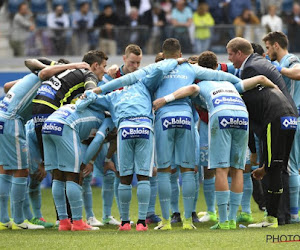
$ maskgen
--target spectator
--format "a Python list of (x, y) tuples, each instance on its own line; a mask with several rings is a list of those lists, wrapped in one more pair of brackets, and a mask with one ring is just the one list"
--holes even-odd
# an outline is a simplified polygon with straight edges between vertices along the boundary
[(232, 23), (235, 19), (236, 17), (241, 16), (243, 11), (246, 9), (251, 10), (251, 0), (226, 0), (226, 2), (229, 2), (228, 11), (229, 18), (229, 22)]
[(130, 14), (132, 7), (136, 7), (138, 10), (138, 14), (141, 16), (147, 11), (151, 9), (151, 5), (150, 0), (124, 0), (125, 8), (125, 9), (127, 16), (130, 15)]
[(189, 28), (192, 24), (193, 20), (192, 19), (193, 15), (191, 10), (190, 8), (185, 6), (185, 1), (183, 0), (178, 0), (176, 3), (176, 7), (172, 9), (172, 19), (171, 19), (173, 30), (173, 37), (179, 40), (180, 43), (182, 47), (182, 52), (185, 53), (190, 53), (192, 52), (189, 32)]
[(282, 31), (282, 20), (278, 15), (277, 17), (276, 12), (277, 8), (276, 5), (270, 5), (268, 9), (268, 14), (263, 16), (262, 17), (261, 21), (261, 25), (266, 28), (266, 32), (268, 33), (274, 31)]
[(214, 19), (216, 24), (229, 24), (228, 9), (229, 1), (227, 0), (206, 0), (206, 1), (209, 6), (209, 10), (211, 14)]
[(260, 24), (259, 18), (249, 9), (244, 9), (241, 15), (235, 18), (234, 22), (233, 23), (236, 27), (235, 26), (236, 32), (236, 36), (238, 37), (242, 37), (248, 40), (249, 41), (253, 41), (254, 37), (254, 33), (255, 27), (251, 27), (251, 25), (256, 25)]
[(93, 14), (90, 10), (90, 6), (89, 2), (82, 2), (80, 5), (79, 12), (78, 10), (73, 13), (72, 18), (72, 26), (74, 30), (74, 43), (75, 50), (77, 55), (81, 55), (87, 51), (89, 50), (89, 41), (94, 41), (94, 38), (90, 36), (93, 34), (91, 29), (93, 28), (94, 18)]
[(282, 6), (283, 0), (260, 0), (259, 3), (259, 7), (260, 7), (258, 11), (262, 16), (267, 14), (268, 12), (269, 14), (269, 6), (271, 5), (276, 6), (276, 15), (280, 15), (281, 13)]
[(25, 54), (25, 47), (26, 43), (30, 36), (30, 32), (31, 32), (35, 30), (35, 26), (32, 19), (32, 16), (29, 10), (28, 5), (24, 2), (19, 5), (18, 10), (13, 19), (11, 36), (10, 43), (14, 53), (14, 56), (24, 56)]
[(165, 39), (165, 28), (167, 23), (166, 18), (166, 14), (162, 9), (160, 3), (156, 3), (152, 6), (154, 7), (148, 11), (145, 12), (142, 18), (142, 23), (149, 26), (149, 39), (146, 39), (147, 43), (146, 48), (146, 52), (149, 54), (155, 54), (159, 52), (161, 48), (161, 45)]
[(209, 49), (210, 45), (211, 37), (211, 33), (210, 29), (214, 24), (214, 20), (210, 13), (208, 11), (208, 5), (205, 3), (200, 3), (197, 9), (197, 10), (198, 11), (193, 14), (193, 19), (195, 27), (195, 40), (194, 44), (195, 46), (195, 50), (194, 52), (198, 54)]
[(171, 19), (172, 7), (173, 7), (172, 2), (171, 0), (162, 0), (160, 4), (161, 4), (162, 9), (166, 14), (166, 18), (168, 23), (171, 23)]
[(119, 20), (117, 15), (113, 12), (113, 8), (112, 5), (106, 5), (104, 8), (103, 13), (99, 14), (94, 23), (94, 27), (101, 28), (99, 37), (100, 39), (99, 46), (101, 51), (103, 51), (107, 54), (112, 55), (116, 55), (117, 53), (117, 45), (115, 35), (115, 29), (119, 24)]
[(290, 48), (290, 52), (300, 52), (300, 48), (299, 44), (300, 38), (300, 4), (296, 2), (293, 5), (292, 14), (287, 18), (288, 28), (288, 37)]
[(50, 38), (52, 42), (53, 50), (53, 54), (56, 55), (63, 55), (65, 54), (66, 44), (66, 36), (67, 30), (70, 26), (70, 22), (68, 14), (64, 13), (64, 10), (63, 5), (57, 5), (54, 12), (49, 13), (47, 16), (47, 27), (51, 29)]

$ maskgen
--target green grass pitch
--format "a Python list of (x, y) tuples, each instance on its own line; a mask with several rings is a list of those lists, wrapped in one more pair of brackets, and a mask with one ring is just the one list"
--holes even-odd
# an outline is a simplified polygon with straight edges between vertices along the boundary
[[(267, 235), (273, 235), (276, 237), (282, 235), (300, 235), (300, 224), (282, 226), (276, 229), (261, 228), (241, 229), (225, 231), (221, 230), (215, 231), (210, 230), (211, 223), (197, 223), (197, 230), (189, 231), (182, 230), (181, 225), (174, 225), (172, 231), (164, 232), (153, 230), (154, 225), (150, 225), (149, 232), (136, 232), (134, 226), (130, 232), (119, 232), (115, 226), (109, 226), (101, 227), (99, 231), (89, 232), (60, 232), (56, 229), (38, 230), (18, 230), (14, 231), (10, 230), (0, 231), (0, 249), (104, 249), (203, 249), (300, 249), (300, 242), (292, 242), (276, 243), (266, 242)], [(54, 207), (51, 195), (51, 189), (42, 189), (42, 210), (44, 218), (49, 221), (55, 222), (55, 216)], [(93, 188), (94, 213), (98, 219), (102, 219), (102, 213), (101, 188)], [(136, 190), (134, 187), (130, 212), (132, 221), (137, 221), (137, 207)], [(255, 221), (263, 219), (263, 213), (259, 211), (257, 205), (252, 202), (252, 209)], [(201, 186), (197, 211), (205, 211), (205, 205), (202, 187)], [(115, 202), (111, 214), (118, 218), (118, 213)], [(160, 214), (159, 205), (157, 200), (156, 208), (157, 214)], [(183, 205), (180, 197), (180, 204), (181, 212)]]

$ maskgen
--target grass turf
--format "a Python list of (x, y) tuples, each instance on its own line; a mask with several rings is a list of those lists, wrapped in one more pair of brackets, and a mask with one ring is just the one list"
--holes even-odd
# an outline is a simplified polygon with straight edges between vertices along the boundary
[[(143, 248), (148, 249), (226, 249), (287, 249), (300, 249), (300, 242), (294, 242), (274, 243), (270, 240), (266, 243), (267, 235), (273, 235), (277, 237), (281, 235), (294, 235), (300, 235), (299, 224), (289, 225), (282, 226), (276, 229), (266, 228), (251, 228), (232, 230), (221, 230), (213, 231), (209, 229), (212, 223), (196, 223), (197, 230), (190, 231), (182, 230), (181, 224), (173, 225), (173, 230), (165, 232), (152, 230), (155, 225), (150, 225), (150, 230), (147, 232), (136, 232), (134, 226), (130, 232), (118, 232), (116, 226), (109, 226), (101, 227), (99, 231), (89, 232), (60, 232), (56, 229), (38, 230), (8, 230), (0, 231), (0, 249), (118, 249), (139, 249)], [(55, 213), (50, 189), (42, 189), (42, 212), (44, 217), (47, 221), (56, 222)], [(99, 220), (102, 217), (101, 210), (102, 205), (100, 188), (93, 188), (94, 206), (94, 213)], [(131, 207), (131, 219), (136, 222), (137, 218), (137, 207), (136, 190), (134, 187), (133, 191)], [(257, 206), (252, 200), (252, 210), (255, 221), (260, 221), (263, 217), (263, 212), (259, 211)], [(201, 188), (198, 202), (197, 211), (205, 211), (205, 205), (203, 193)], [(119, 216), (115, 202), (113, 205), (112, 213), (117, 219)], [(156, 210), (158, 214), (160, 213), (158, 201), (156, 205)], [(180, 206), (181, 212), (183, 206), (180, 198)], [(288, 240), (284, 236), (280, 240)]]

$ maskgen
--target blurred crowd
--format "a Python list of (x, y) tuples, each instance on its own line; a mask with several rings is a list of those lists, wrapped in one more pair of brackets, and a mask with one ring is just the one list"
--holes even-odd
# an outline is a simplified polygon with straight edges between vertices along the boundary
[(291, 52), (300, 52), (300, 45), (296, 44), (300, 34), (300, 4), (296, 1), (288, 0), (159, 0), (66, 0), (10, 0), (2, 5), (10, 22), (10, 31), (7, 38), (15, 56), (34, 55), (81, 55), (88, 50), (98, 48), (110, 55), (120, 54), (129, 43), (138, 44), (146, 54), (154, 54), (160, 51), (161, 42), (168, 37), (173, 37), (179, 40), (183, 49), (183, 53), (199, 53), (209, 49), (215, 52), (225, 52), (225, 45), (227, 41), (236, 36), (243, 37), (250, 41), (261, 43), (261, 37), (271, 31), (282, 31), (288, 35)]

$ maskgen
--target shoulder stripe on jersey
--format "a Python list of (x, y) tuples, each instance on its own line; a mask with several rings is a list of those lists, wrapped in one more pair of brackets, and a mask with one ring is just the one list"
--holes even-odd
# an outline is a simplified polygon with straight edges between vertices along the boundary
[(60, 107), (64, 105), (65, 102), (67, 102), (67, 100), (71, 95), (73, 92), (82, 87), (84, 87), (84, 82), (82, 82), (78, 84), (69, 89), (69, 90), (65, 95), (65, 97), (61, 100), (60, 101), (60, 105), (61, 103)]
[(33, 101), (33, 103), (37, 103), (45, 105), (55, 110), (56, 110), (60, 107), (58, 107), (49, 102), (43, 100), (37, 99), (33, 99), (32, 103)]

